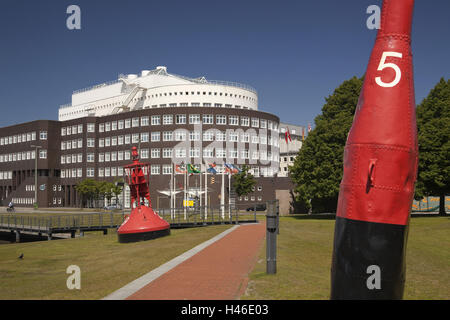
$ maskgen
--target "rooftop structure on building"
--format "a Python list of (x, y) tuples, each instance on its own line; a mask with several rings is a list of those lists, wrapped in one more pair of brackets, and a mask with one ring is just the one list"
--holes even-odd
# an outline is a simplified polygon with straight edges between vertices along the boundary
[[(72, 92), (72, 103), (60, 106), (58, 117), (59, 121), (64, 121), (89, 116), (104, 116), (128, 111), (151, 108), (189, 106), (224, 107), (230, 107), (254, 110), (258, 110), (258, 102), (257, 93), (255, 89), (247, 85), (228, 81), (208, 80), (204, 77), (192, 78), (168, 73), (166, 66), (159, 66), (152, 70), (144, 70), (137, 74), (119, 75), (117, 80), (96, 85)], [(212, 94), (214, 99), (214, 105), (210, 105)]]

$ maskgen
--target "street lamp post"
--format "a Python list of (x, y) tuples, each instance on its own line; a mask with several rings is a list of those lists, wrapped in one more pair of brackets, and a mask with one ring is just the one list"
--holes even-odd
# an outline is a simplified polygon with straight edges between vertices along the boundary
[(35, 196), (34, 207), (37, 208), (38, 202), (37, 196), (38, 186), (37, 170), (38, 166), (38, 157), (39, 157), (38, 153), (38, 149), (42, 148), (42, 146), (32, 145), (30, 146), (34, 148), (35, 148)]

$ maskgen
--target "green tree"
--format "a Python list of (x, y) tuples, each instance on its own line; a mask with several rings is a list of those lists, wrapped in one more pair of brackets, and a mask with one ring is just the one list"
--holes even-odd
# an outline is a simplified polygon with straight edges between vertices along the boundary
[(123, 179), (116, 179), (113, 185), (112, 190), (111, 190), (114, 195), (116, 199), (116, 204), (120, 203), (119, 202), (119, 198), (118, 198), (121, 193), (122, 195), (122, 191), (123, 189), (124, 183)]
[(104, 181), (100, 181), (99, 183), (98, 181), (99, 194), (108, 200), (108, 202), (110, 202), (113, 196), (113, 189), (115, 186), (115, 184), (110, 182)]
[(82, 199), (81, 203), (80, 204), (83, 208), (88, 200), (93, 200), (95, 197), (97, 193), (98, 187), (98, 182), (93, 179), (84, 179), (84, 180), (77, 184), (75, 188), (78, 194), (80, 194)]
[(315, 127), (307, 136), (290, 170), (292, 180), (295, 186), (294, 190), (297, 200), (309, 209), (312, 205), (313, 213), (322, 212), (336, 212), (340, 181), (343, 173), (343, 154), (348, 133), (351, 127), (363, 82), (363, 78), (354, 77), (345, 81), (336, 89), (332, 95), (326, 98), (326, 102), (322, 109), (322, 113), (315, 118)]
[(236, 193), (239, 197), (242, 196), (249, 194), (252, 190), (256, 183), (256, 181), (254, 177), (251, 173), (247, 172), (249, 171), (249, 166), (245, 165), (242, 166), (241, 171), (233, 176), (233, 187)]
[(439, 213), (445, 216), (445, 196), (450, 194), (449, 182), (450, 170), (450, 80), (445, 81), (442, 77), (437, 84), (417, 108), (418, 144), (419, 142), (419, 156), (418, 177), (415, 192), (415, 198), (420, 199), (426, 196), (440, 196), (440, 206)]

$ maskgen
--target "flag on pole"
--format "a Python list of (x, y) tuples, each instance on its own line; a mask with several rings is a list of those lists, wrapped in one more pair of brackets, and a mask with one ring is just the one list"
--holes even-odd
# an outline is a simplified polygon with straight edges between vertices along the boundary
[(209, 169), (208, 167), (207, 172), (213, 174), (217, 174), (217, 172), (215, 168), (216, 166), (216, 164), (209, 164)]
[(187, 165), (187, 170), (190, 175), (197, 173), (201, 173), (201, 171), (197, 169), (194, 165), (190, 164)]
[(311, 125), (312, 124), (308, 123), (308, 133), (312, 130)]
[(182, 174), (186, 173), (186, 170), (179, 165), (176, 165), (175, 168), (176, 173), (180, 173)]
[(225, 167), (225, 172), (228, 173), (234, 174), (237, 173), (241, 172), (241, 170), (239, 168), (232, 164), (228, 164), (226, 163), (224, 164), (226, 168)]
[(302, 141), (304, 141), (305, 133), (305, 129), (306, 128), (302, 127)]
[(291, 143), (292, 141), (290, 134), (289, 128), (287, 127), (285, 134), (285, 140), (287, 145), (288, 141), (288, 139)]

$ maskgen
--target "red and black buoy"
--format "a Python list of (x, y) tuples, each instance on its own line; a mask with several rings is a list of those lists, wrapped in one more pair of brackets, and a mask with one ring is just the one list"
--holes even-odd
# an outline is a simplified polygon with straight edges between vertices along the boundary
[(411, 44), (410, 40), (414, 0), (383, 0), (381, 24), (369, 62), (353, 122), (344, 151), (344, 171), (340, 189), (336, 219), (331, 274), (331, 299), (402, 299), (405, 280), (405, 258), (410, 214), (418, 165), (418, 152)]
[[(118, 230), (118, 239), (120, 243), (143, 241), (165, 236), (170, 234), (170, 224), (160, 217), (152, 208), (148, 185), (149, 177), (149, 164), (139, 162), (139, 156), (136, 147), (132, 147), (132, 151), (133, 163), (124, 167), (130, 189), (131, 201), (131, 206), (132, 210), (130, 214), (125, 220)], [(148, 207), (144, 203), (144, 199), (148, 199)], [(137, 207), (133, 208), (135, 203)], [(147, 180), (145, 177), (147, 174)]]

